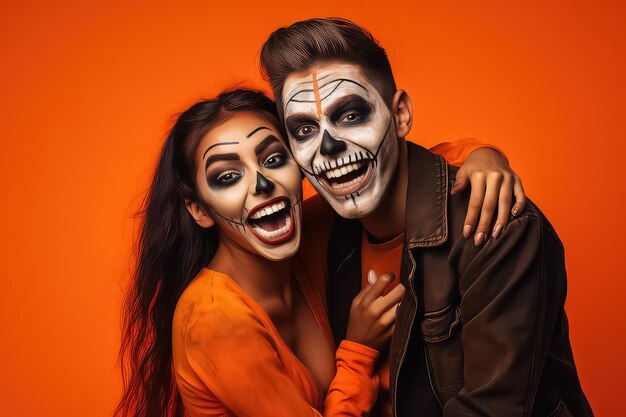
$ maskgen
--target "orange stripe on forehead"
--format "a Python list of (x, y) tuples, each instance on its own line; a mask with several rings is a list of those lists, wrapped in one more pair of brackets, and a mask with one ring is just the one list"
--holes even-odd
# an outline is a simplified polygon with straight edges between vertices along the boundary
[(320, 95), (318, 82), (317, 77), (317, 71), (315, 68), (312, 72), (313, 84), (314, 95), (316, 104), (318, 117), (322, 117), (322, 112)]

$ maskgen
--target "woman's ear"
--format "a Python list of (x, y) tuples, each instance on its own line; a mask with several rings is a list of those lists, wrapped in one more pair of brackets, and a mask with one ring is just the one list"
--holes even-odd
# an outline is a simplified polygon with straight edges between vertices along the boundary
[(185, 199), (185, 205), (187, 209), (198, 225), (204, 228), (208, 228), (212, 227), (215, 223), (213, 219), (209, 215), (197, 202)]
[(395, 94), (392, 103), (392, 113), (398, 138), (405, 138), (410, 131), (412, 124), (412, 104), (409, 95), (403, 90), (398, 90)]

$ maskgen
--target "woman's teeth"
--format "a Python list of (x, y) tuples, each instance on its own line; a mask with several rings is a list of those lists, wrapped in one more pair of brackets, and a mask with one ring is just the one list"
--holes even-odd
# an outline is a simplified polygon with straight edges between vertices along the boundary
[(250, 218), (255, 220), (265, 216), (267, 216), (279, 211), (279, 210), (284, 209), (287, 205), (286, 201), (281, 201), (279, 202), (272, 205), (273, 206), (266, 207), (262, 209), (257, 211), (250, 216)]

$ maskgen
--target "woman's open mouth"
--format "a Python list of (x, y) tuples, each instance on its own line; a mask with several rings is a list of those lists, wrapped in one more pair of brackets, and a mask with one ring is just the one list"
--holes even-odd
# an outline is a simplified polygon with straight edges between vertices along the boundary
[(341, 165), (341, 162), (338, 161), (334, 168), (329, 168), (316, 173), (316, 176), (327, 190), (336, 197), (347, 196), (356, 193), (366, 186), (374, 161), (371, 159), (363, 159), (359, 161)]
[(281, 196), (269, 200), (254, 207), (249, 213), (246, 221), (250, 229), (258, 239), (267, 244), (274, 245), (280, 244), (286, 242), (293, 236), (294, 226), (294, 219), (293, 212), (290, 200), (286, 196)]

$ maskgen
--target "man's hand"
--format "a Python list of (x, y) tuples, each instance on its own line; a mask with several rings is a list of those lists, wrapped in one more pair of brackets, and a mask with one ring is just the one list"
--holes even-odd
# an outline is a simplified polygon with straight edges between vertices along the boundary
[(492, 238), (497, 238), (502, 232), (507, 224), (513, 197), (515, 197), (515, 204), (510, 212), (515, 216), (521, 212), (525, 205), (526, 198), (520, 178), (511, 169), (504, 157), (495, 149), (483, 147), (471, 152), (457, 173), (455, 184), (451, 192), (452, 194), (465, 190), (471, 183), (471, 192), (468, 210), (464, 224), (463, 236), (467, 238), (476, 230), (474, 241), (476, 246), (482, 245), (486, 240), (493, 215), (497, 205), (498, 209), (497, 219), (492, 234)]

